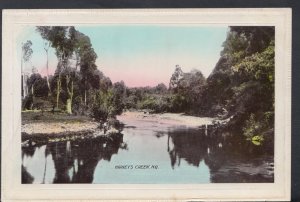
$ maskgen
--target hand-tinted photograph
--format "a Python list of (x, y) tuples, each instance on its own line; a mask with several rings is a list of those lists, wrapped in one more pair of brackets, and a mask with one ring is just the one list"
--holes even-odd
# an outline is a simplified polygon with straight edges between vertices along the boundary
[(85, 183), (102, 184), (188, 184), (223, 183), (274, 183), (274, 129), (275, 27), (267, 26), (233, 26), (187, 25), (166, 24), (162, 25), (114, 24), (108, 25), (74, 26), (24, 26), (18, 37), (16, 49), (22, 74), (20, 79), (22, 106), (21, 116), (22, 180), (23, 184)]

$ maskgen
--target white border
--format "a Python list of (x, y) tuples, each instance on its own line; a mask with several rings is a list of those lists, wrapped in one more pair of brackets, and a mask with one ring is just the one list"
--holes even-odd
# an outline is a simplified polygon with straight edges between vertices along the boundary
[[(286, 8), (272, 9), (264, 9), (256, 8), (254, 9), (160, 9), (108, 10), (4, 10), (2, 29), (3, 34), (2, 45), (2, 175), (2, 200), (7, 201), (40, 199), (38, 200), (55, 199), (73, 200), (86, 199), (134, 199), (145, 200), (149, 199), (174, 200), (203, 200), (207, 201), (216, 200), (246, 200), (250, 201), (265, 200), (281, 201), (290, 199), (291, 155), (291, 25), (291, 9)], [(21, 185), (21, 149), (20, 145), (21, 105), (21, 87), (20, 83), (21, 73), (17, 60), (15, 42), (18, 31), (22, 25), (74, 25), (129, 24), (181, 24), (210, 25), (214, 26), (225, 25), (264, 26), (262, 25), (275, 26), (275, 32), (275, 53), (276, 57), (275, 64), (275, 183), (260, 183), (194, 184), (142, 185), (114, 185), (90, 184), (86, 185), (72, 184), (59, 185), (55, 184), (39, 185)]]

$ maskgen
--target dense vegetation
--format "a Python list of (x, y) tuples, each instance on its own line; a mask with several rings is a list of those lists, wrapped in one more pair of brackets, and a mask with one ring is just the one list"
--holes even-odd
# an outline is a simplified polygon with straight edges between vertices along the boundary
[(273, 145), (274, 135), (274, 60), (275, 54), (274, 49), (275, 45), (274, 41), (275, 37), (274, 27), (230, 27), (220, 58), (213, 71), (206, 80), (199, 70), (193, 70), (188, 73), (184, 73), (178, 65), (170, 79), (169, 88), (161, 84), (153, 88), (136, 88), (128, 90), (126, 101), (127, 108), (150, 109), (154, 112), (182, 112), (199, 116), (218, 116), (224, 119), (231, 118), (226, 127), (230, 130), (234, 129), (245, 136), (255, 144), (260, 145), (265, 140)]
[(230, 27), (221, 56), (215, 68), (207, 80), (207, 84), (203, 93), (199, 107), (201, 114), (216, 114), (220, 113), (224, 115), (233, 117), (228, 126), (235, 128), (242, 129), (242, 133), (255, 144), (260, 144), (264, 138), (271, 142), (273, 141), (274, 125), (274, 91), (275, 55), (274, 48), (275, 32), (274, 27)]
[[(42, 78), (40, 74), (33, 72), (27, 81), (27, 86), (30, 90), (28, 95), (23, 100), (23, 109), (32, 109), (37, 108), (44, 109), (49, 108), (53, 111), (65, 111), (70, 114), (90, 115), (99, 121), (103, 121), (110, 117), (114, 117), (122, 112), (123, 106), (122, 97), (125, 87), (124, 83), (118, 83), (112, 84), (111, 80), (98, 70), (95, 63), (97, 56), (90, 41), (89, 37), (78, 31), (73, 27), (49, 27), (43, 26), (36, 29), (45, 41), (45, 50), (48, 58), (48, 47), (54, 48), (58, 60), (58, 64), (54, 75)], [(23, 57), (29, 58), (27, 49), (31, 49), (30, 44), (23, 48)], [(32, 50), (28, 52), (32, 54)], [(47, 65), (48, 68), (48, 60)]]
[[(218, 116), (224, 119), (231, 118), (225, 128), (236, 129), (255, 144), (260, 145), (264, 140), (273, 141), (274, 125), (274, 41), (275, 37), (274, 27), (230, 27), (219, 60), (207, 80), (198, 69), (186, 73), (177, 65), (174, 72), (170, 77), (169, 87), (162, 83), (154, 87), (143, 87), (127, 88), (123, 81), (114, 83), (98, 69), (95, 63), (97, 56), (88, 37), (73, 27), (47, 27), (43, 26), (36, 29), (45, 41), (45, 51), (47, 55), (47, 69), (48, 67), (48, 51), (49, 47), (55, 48), (58, 63), (54, 76), (47, 75), (43, 78), (35, 70), (27, 81), (29, 91), (27, 96), (23, 99), (23, 109), (42, 108), (40, 109), (50, 108), (54, 111), (64, 110), (69, 114), (89, 115), (102, 123), (121, 114), (124, 109), (138, 109), (156, 113), (167, 112), (178, 112), (201, 116)], [(27, 42), (22, 46), (24, 63), (30, 60), (31, 51), (31, 42)]]

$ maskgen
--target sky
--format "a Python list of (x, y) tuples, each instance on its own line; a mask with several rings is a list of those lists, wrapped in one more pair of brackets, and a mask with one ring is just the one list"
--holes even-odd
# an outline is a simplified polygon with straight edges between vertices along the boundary
[[(148, 86), (154, 86), (159, 83), (163, 83), (168, 86), (170, 78), (175, 69), (176, 64), (180, 66), (184, 72), (188, 72), (193, 69), (197, 69), (201, 71), (205, 77), (208, 77), (220, 57), (220, 52), (222, 49), (222, 45), (226, 38), (228, 26), (205, 26), (207, 27), (192, 25), (140, 25), (99, 25), (97, 26), (74, 26), (77, 30), (90, 37), (92, 45), (98, 56), (96, 63), (97, 67), (101, 71), (114, 82), (123, 80), (127, 86), (131, 87)], [(35, 66), (40, 74), (46, 75), (46, 54), (43, 47), (44, 41), (36, 31), (34, 26), (25, 26), (17, 40), (20, 48), (18, 55), (21, 51), (21, 43), (31, 39), (33, 52), (31, 62), (26, 64), (26, 68), (29, 72)], [(49, 60), (50, 74), (53, 74), (57, 65), (57, 61), (54, 49), (49, 50)]]

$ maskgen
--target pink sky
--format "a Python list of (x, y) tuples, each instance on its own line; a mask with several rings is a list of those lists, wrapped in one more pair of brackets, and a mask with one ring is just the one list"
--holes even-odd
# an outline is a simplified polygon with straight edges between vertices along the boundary
[[(205, 77), (209, 76), (220, 56), (220, 52), (222, 49), (222, 44), (226, 37), (227, 26), (219, 27), (204, 27), (198, 26), (184, 27), (184, 29), (180, 26), (134, 26), (136, 25), (120, 26), (101, 26), (81, 27), (77, 29), (90, 37), (94, 49), (98, 56), (96, 63), (99, 69), (114, 82), (123, 80), (127, 86), (131, 87), (148, 86), (155, 86), (160, 83), (164, 83), (167, 87), (176, 65), (180, 66), (184, 72), (188, 72), (193, 69), (197, 69), (201, 71)], [(31, 64), (26, 64), (25, 71), (31, 72), (32, 66), (36, 67), (39, 73), (44, 76), (47, 74), (46, 65), (47, 57), (43, 47), (44, 41), (39, 34), (35, 31), (35, 27), (25, 27), (24, 33), (20, 37), (18, 44), (30, 39), (33, 43), (33, 52), (31, 60)], [(53, 75), (57, 66), (57, 61), (54, 48), (49, 48), (49, 74)]]

